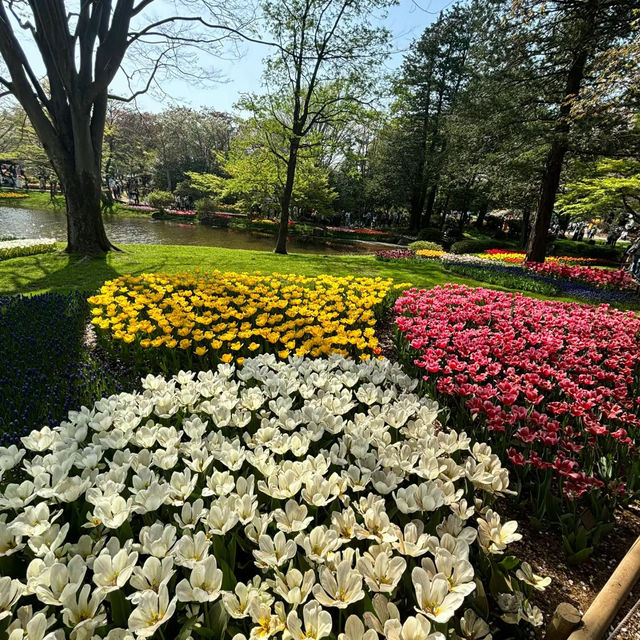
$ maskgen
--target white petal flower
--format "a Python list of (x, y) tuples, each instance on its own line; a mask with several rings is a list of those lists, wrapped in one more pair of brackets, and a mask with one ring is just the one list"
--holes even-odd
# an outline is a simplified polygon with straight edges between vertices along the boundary
[(179, 601), (186, 602), (213, 602), (219, 597), (222, 584), (223, 572), (217, 568), (217, 563), (215, 557), (211, 556), (202, 562), (195, 565), (191, 571), (189, 580), (184, 579), (176, 585), (176, 594)]
[(0, 620), (10, 615), (12, 607), (21, 597), (24, 591), (24, 587), (19, 581), (6, 576), (5, 576), (0, 578)]
[(153, 635), (157, 629), (173, 616), (176, 606), (177, 596), (170, 600), (167, 587), (164, 584), (157, 593), (150, 591), (143, 592), (137, 606), (132, 612), (129, 617), (128, 622), (129, 629), (135, 633), (138, 637), (149, 637)]
[(449, 584), (447, 578), (440, 573), (431, 579), (425, 570), (420, 567), (415, 567), (412, 572), (412, 579), (418, 604), (416, 610), (435, 621), (444, 623), (448, 622), (462, 604), (465, 596), (460, 593), (449, 593)]
[(527, 584), (540, 591), (544, 591), (547, 586), (551, 583), (551, 578), (549, 577), (544, 578), (534, 573), (531, 566), (527, 562), (523, 562), (520, 567), (516, 572), (516, 577)]
[(313, 588), (313, 595), (318, 602), (324, 606), (342, 609), (357, 601), (361, 600), (365, 595), (362, 589), (362, 577), (358, 572), (353, 570), (350, 561), (344, 561), (339, 564), (335, 573), (325, 567), (321, 566), (319, 572), (319, 580), (320, 584), (316, 584)]
[(287, 630), (293, 640), (319, 640), (327, 636), (331, 633), (332, 625), (332, 618), (330, 613), (322, 609), (318, 602), (313, 601), (306, 604), (303, 609), (304, 631), (296, 610), (291, 611), (287, 617)]
[(338, 640), (378, 640), (378, 633), (373, 629), (366, 630), (361, 620), (356, 615), (351, 615), (346, 620), (344, 633), (340, 633), (338, 636)]

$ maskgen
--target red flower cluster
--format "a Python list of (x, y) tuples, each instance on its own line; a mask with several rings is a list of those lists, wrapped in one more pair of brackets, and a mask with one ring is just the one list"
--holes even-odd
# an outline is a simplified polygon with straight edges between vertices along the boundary
[[(624, 491), (624, 470), (636, 452), (640, 423), (640, 318), (607, 307), (537, 300), (520, 295), (450, 284), (427, 291), (411, 289), (395, 302), (396, 324), (404, 340), (401, 347), (423, 371), (435, 394), (458, 397), (476, 419), (498, 452), (509, 459), (523, 479), (531, 469), (549, 470), (569, 499), (580, 497), (592, 488), (600, 488), (614, 496)], [(603, 457), (614, 465), (614, 474), (604, 479), (598, 467)]]
[(634, 290), (638, 285), (627, 271), (619, 269), (604, 269), (582, 266), (572, 266), (556, 262), (546, 262), (544, 263), (525, 263), (525, 269), (541, 275), (562, 279), (587, 283), (598, 288), (609, 288), (619, 290)]
[(404, 260), (408, 259), (415, 258), (415, 254), (413, 251), (404, 249), (399, 249), (397, 250), (383, 250), (375, 252), (375, 257), (380, 260), (384, 261), (397, 260)]

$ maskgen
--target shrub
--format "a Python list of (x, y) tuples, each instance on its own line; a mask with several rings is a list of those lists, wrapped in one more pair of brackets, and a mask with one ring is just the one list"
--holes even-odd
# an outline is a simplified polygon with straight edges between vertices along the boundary
[(230, 365), (197, 375), (181, 372), (170, 380), (147, 375), (143, 393), (113, 395), (75, 413), (59, 428), (35, 431), (23, 439), (24, 448), (0, 449), (4, 474), (0, 503), (3, 555), (0, 559), (3, 616), (19, 638), (27, 623), (52, 637), (92, 638), (99, 628), (101, 637), (208, 638), (359, 638), (366, 637), (442, 639), (462, 635), (512, 637), (518, 622), (542, 624), (542, 613), (530, 604), (527, 595), (549, 583), (504, 551), (519, 538), (516, 521), (503, 522), (493, 503), (508, 488), (508, 475), (489, 447), (436, 424), (437, 405), (411, 393), (416, 384), (396, 365), (377, 360), (359, 364), (346, 359), (277, 361), (272, 355), (248, 360), (237, 373)]
[(212, 216), (217, 214), (218, 208), (218, 204), (216, 199), (208, 197), (200, 199), (195, 202), (195, 209), (199, 216)]
[(174, 197), (172, 193), (168, 191), (154, 190), (149, 193), (146, 199), (149, 205), (154, 208), (163, 211), (171, 207), (174, 202)]
[(592, 244), (564, 239), (555, 239), (550, 246), (550, 255), (563, 255), (589, 258), (605, 262), (611, 262), (620, 263), (627, 245), (619, 244), (614, 247), (598, 243)]
[[(522, 486), (521, 497), (530, 499), (537, 514), (576, 516), (578, 506), (592, 508), (596, 521), (605, 522), (619, 501), (624, 502), (637, 493), (640, 483), (637, 444), (640, 440), (640, 406), (636, 401), (640, 384), (640, 317), (603, 307), (537, 300), (519, 295), (448, 284), (425, 292), (414, 289), (405, 292), (395, 303), (396, 322), (402, 338), (403, 355), (421, 370), (431, 392), (441, 398), (449, 398), (463, 420), (469, 411), (476, 416), (474, 435), (488, 439), (505, 461), (509, 461)], [(578, 526), (575, 519), (566, 525), (571, 529)]]
[(419, 240), (409, 244), (407, 248), (413, 251), (421, 250), (444, 251), (443, 247), (439, 243), (423, 240)]
[(455, 254), (480, 253), (493, 248), (512, 248), (516, 243), (506, 241), (502, 241), (494, 239), (463, 239), (453, 244), (450, 249), (450, 252)]
[(417, 236), (419, 241), (427, 241), (437, 243), (441, 245), (443, 232), (439, 229), (433, 228), (424, 228), (419, 231)]
[(247, 356), (269, 352), (285, 360), (290, 354), (315, 356), (336, 353), (365, 358), (380, 352), (374, 330), (377, 315), (381, 314), (386, 296), (393, 289), (404, 285), (394, 285), (390, 279), (319, 276), (277, 275), (225, 273), (215, 271), (201, 274), (145, 274), (138, 276), (124, 276), (105, 283), (98, 295), (91, 297), (93, 320), (105, 348), (142, 368), (147, 367), (168, 371), (184, 368), (207, 369), (221, 362), (241, 361)]

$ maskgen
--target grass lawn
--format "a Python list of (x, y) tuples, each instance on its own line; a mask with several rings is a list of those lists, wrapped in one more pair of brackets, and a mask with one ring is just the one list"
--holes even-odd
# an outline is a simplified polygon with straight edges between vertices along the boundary
[[(254, 251), (195, 246), (149, 245), (122, 245), (122, 253), (111, 253), (104, 258), (82, 259), (59, 252), (0, 261), (0, 294), (32, 293), (50, 291), (97, 290), (104, 281), (127, 273), (162, 272), (172, 273), (199, 269), (203, 271), (214, 270), (248, 272), (258, 271), (317, 275), (321, 274), (392, 277), (396, 282), (406, 282), (421, 288), (428, 288), (449, 282), (462, 283), (474, 286), (489, 286), (472, 279), (445, 273), (437, 262), (380, 262), (372, 256), (351, 255), (347, 256), (296, 254), (284, 256), (264, 251)], [(532, 297), (545, 298), (545, 296), (531, 294)]]
[[(2, 190), (0, 190), (0, 206), (15, 208), (21, 208), (44, 211), (64, 211), (65, 205), (65, 199), (64, 195), (57, 194), (53, 200), (50, 196), (49, 191), (42, 192), (31, 189), (26, 198), (20, 198), (2, 199)], [(113, 209), (105, 211), (105, 215), (114, 214), (120, 214), (130, 216), (142, 216), (149, 217), (150, 212), (142, 212), (131, 209), (119, 203), (114, 203)], [(7, 190), (12, 192), (27, 193), (25, 191), (14, 189)]]

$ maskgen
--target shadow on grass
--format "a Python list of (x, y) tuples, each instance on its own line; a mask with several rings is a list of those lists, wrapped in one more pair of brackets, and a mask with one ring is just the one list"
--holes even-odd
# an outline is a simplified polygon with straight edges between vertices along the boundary
[[(113, 265), (114, 256), (122, 254), (109, 254), (105, 256), (83, 257), (72, 256), (59, 252), (34, 256), (26, 264), (23, 259), (17, 268), (13, 269), (9, 261), (2, 265), (4, 273), (0, 274), (0, 292), (17, 293), (37, 293), (45, 290), (62, 292), (83, 291), (93, 291), (103, 282), (122, 275)], [(153, 264), (145, 263), (144, 271), (162, 270), (165, 261), (159, 260)]]

